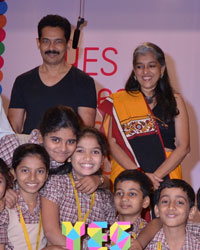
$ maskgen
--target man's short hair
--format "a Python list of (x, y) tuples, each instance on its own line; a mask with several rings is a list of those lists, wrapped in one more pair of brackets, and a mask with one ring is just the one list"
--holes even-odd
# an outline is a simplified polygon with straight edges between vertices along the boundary
[(71, 25), (69, 21), (65, 18), (61, 16), (57, 15), (46, 15), (46, 16), (42, 18), (38, 24), (38, 37), (40, 41), (42, 34), (42, 29), (48, 26), (53, 27), (57, 27), (61, 28), (64, 32), (65, 38), (67, 43), (69, 41), (71, 33)]
[(197, 207), (200, 212), (200, 187), (197, 192)]
[(160, 184), (159, 188), (154, 192), (154, 200), (155, 204), (159, 204), (158, 203), (160, 199), (160, 195), (163, 189), (164, 190), (166, 188), (179, 188), (183, 190), (187, 195), (189, 203), (190, 208), (192, 208), (194, 206), (195, 202), (195, 193), (193, 189), (190, 184), (189, 185), (186, 181), (178, 179), (168, 179)]
[(139, 171), (135, 169), (133, 170), (126, 170), (120, 173), (115, 180), (114, 185), (114, 192), (116, 192), (117, 185), (119, 182), (128, 181), (132, 181), (138, 183), (143, 194), (143, 198), (150, 195), (152, 189), (152, 185), (150, 180), (147, 175), (146, 175), (140, 171)]

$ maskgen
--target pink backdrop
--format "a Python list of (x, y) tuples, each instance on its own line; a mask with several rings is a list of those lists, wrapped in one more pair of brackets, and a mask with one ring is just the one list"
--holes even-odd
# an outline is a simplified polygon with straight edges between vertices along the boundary
[[(132, 54), (135, 47), (142, 42), (146, 41), (150, 41), (157, 44), (165, 51), (170, 75), (174, 88), (182, 94), (185, 100), (189, 114), (190, 121), (191, 143), (191, 152), (183, 162), (184, 178), (191, 183), (196, 191), (199, 186), (200, 171), (199, 152), (199, 137), (200, 130), (198, 125), (200, 121), (199, 109), (200, 105), (200, 100), (199, 96), (200, 90), (199, 76), (200, 62), (198, 58), (200, 54), (200, 0), (194, 0), (190, 1), (186, 0), (124, 0), (85, 0), (85, 18), (88, 24), (83, 28), (80, 44), (78, 62), (78, 67), (93, 76), (95, 80), (98, 92), (101, 98), (106, 95), (111, 91), (114, 92), (123, 87), (132, 67)], [(79, 0), (38, 0), (30, 1), (24, 0), (10, 1), (8, 2), (8, 10), (5, 14), (7, 18), (7, 23), (5, 27), (6, 37), (4, 41), (5, 49), (3, 56), (5, 62), (2, 69), (3, 73), (3, 80), (1, 83), (3, 89), (2, 93), (4, 105), (6, 110), (9, 101), (11, 89), (16, 76), (32, 68), (41, 63), (41, 58), (36, 46), (35, 38), (37, 37), (37, 24), (41, 17), (47, 14), (59, 14), (65, 16), (75, 25), (79, 14)], [(69, 61), (73, 62), (74, 51), (71, 51)], [(102, 91), (102, 88), (107, 89), (107, 91)]]

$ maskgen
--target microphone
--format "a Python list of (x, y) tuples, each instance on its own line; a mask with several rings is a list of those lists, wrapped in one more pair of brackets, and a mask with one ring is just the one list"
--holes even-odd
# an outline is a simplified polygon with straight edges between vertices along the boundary
[(72, 47), (73, 49), (77, 49), (78, 44), (80, 35), (80, 29), (78, 29), (76, 28), (74, 32), (73, 41)]
[(73, 49), (77, 49), (78, 44), (80, 35), (80, 28), (81, 24), (85, 23), (84, 22), (84, 18), (79, 17), (78, 19), (77, 26), (74, 32), (72, 47)]

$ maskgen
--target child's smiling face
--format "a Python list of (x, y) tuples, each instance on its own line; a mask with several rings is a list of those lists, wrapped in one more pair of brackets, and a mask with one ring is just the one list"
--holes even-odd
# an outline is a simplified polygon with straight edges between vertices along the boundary
[(189, 216), (193, 214), (193, 209), (190, 209), (189, 201), (186, 192), (185, 192), (180, 188), (175, 187), (173, 188), (165, 188), (161, 191), (160, 198), (158, 203), (159, 204), (155, 206), (155, 213), (158, 218), (159, 216), (162, 222), (163, 222), (163, 226), (173, 227), (177, 227), (184, 226), (184, 228), (186, 224)]
[(71, 158), (72, 166), (77, 178), (82, 178), (82, 177), (91, 175), (97, 172), (100, 168), (104, 158), (102, 154), (100, 145), (98, 144), (97, 140), (94, 135), (90, 134), (86, 134), (78, 141), (76, 149)]
[(23, 158), (19, 165), (18, 165), (16, 169), (15, 174), (21, 194), (36, 194), (39, 190), (44, 184), (48, 176), (46, 167), (39, 155), (32, 155), (30, 154)]
[(116, 187), (116, 191), (114, 195), (114, 200), (115, 206), (119, 214), (123, 216), (129, 217), (133, 219), (135, 219), (139, 216), (140, 216), (142, 209), (148, 207), (149, 203), (150, 203), (148, 195), (147, 197), (143, 197), (143, 193), (138, 182), (127, 180), (125, 181), (120, 181), (118, 182)]
[(72, 154), (74, 151), (76, 147), (76, 136), (74, 133), (72, 128), (62, 128), (57, 131), (53, 132), (51, 132), (45, 135), (43, 139), (41, 136), (41, 142), (47, 151), (52, 160), (54, 160), (57, 162), (62, 163), (66, 161)]

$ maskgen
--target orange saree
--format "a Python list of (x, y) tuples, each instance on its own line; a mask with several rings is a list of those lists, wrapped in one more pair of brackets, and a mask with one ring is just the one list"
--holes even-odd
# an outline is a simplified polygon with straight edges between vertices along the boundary
[[(159, 167), (169, 154), (165, 150), (157, 122), (151, 110), (145, 100), (143, 94), (139, 91), (130, 94), (125, 91), (121, 91), (111, 95), (100, 105), (99, 109), (103, 116), (103, 122), (102, 129), (106, 135), (108, 131), (109, 120), (112, 116), (112, 135), (116, 140), (119, 146), (120, 145), (130, 158), (134, 161), (137, 166), (146, 172), (154, 172)], [(110, 177), (113, 183), (119, 173), (124, 170), (112, 157), (111, 166), (111, 173)], [(179, 165), (175, 170), (170, 173), (170, 178), (181, 178), (181, 169)]]

